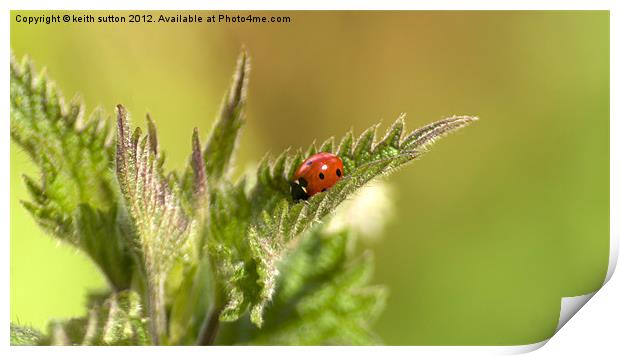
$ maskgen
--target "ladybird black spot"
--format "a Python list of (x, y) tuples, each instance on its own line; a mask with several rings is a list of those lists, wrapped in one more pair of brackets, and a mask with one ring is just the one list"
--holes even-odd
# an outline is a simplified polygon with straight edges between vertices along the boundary
[(324, 188), (320, 191), (323, 192), (324, 192), (328, 189)]
[(306, 163), (307, 166), (311, 166), (313, 162), (311, 161), (310, 161)]
[(322, 181), (325, 177), (323, 173), (319, 173), (319, 177)]
[(341, 170), (338, 168), (336, 171), (336, 174), (339, 178), (341, 175)]

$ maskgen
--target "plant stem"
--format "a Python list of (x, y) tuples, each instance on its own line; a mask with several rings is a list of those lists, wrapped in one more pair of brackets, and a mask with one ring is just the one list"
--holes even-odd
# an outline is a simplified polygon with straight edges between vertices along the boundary
[(166, 324), (166, 318), (164, 302), (163, 298), (164, 294), (164, 280), (160, 278), (154, 283), (147, 280), (147, 288), (149, 296), (149, 310), (151, 322), (152, 341), (154, 345), (161, 345), (165, 336)]
[(219, 318), (222, 308), (218, 306), (212, 309), (208, 314), (201, 328), (198, 340), (196, 345), (203, 346), (208, 346), (213, 345), (219, 328)]

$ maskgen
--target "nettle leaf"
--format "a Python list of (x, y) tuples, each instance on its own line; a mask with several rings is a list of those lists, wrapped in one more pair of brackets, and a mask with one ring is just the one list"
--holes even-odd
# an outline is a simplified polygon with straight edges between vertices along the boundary
[[(198, 210), (203, 209), (208, 209), (209, 205), (209, 198), (207, 182), (207, 174), (205, 160), (201, 151), (198, 129), (195, 129), (192, 138), (192, 155), (191, 159), (192, 177), (192, 192), (194, 209)], [(201, 215), (205, 213), (202, 211)]]
[(250, 64), (247, 53), (244, 49), (237, 60), (237, 67), (231, 85), (223, 100), (218, 117), (212, 129), (204, 150), (204, 155), (206, 167), (207, 175), (214, 180), (217, 180), (225, 175), (230, 167), (239, 133), (244, 121), (244, 108), (247, 94), (247, 90), (249, 78)]
[[(132, 259), (120, 233), (116, 227), (118, 196), (112, 171), (114, 150), (112, 143), (111, 126), (102, 110), (95, 110), (88, 119), (84, 117), (85, 109), (81, 100), (77, 97), (67, 105), (53, 82), (49, 80), (45, 72), (35, 74), (30, 61), (25, 58), (20, 65), (11, 56), (10, 79), (11, 139), (27, 153), (40, 170), (40, 179), (23, 176), (32, 200), (22, 202), (40, 226), (57, 238), (73, 245), (91, 256), (106, 276), (114, 289), (119, 290), (130, 287)], [(106, 226), (103, 230), (98, 229), (94, 226)]]
[(220, 188), (213, 192), (211, 202), (209, 240), (207, 244), (210, 259), (212, 260), (219, 284), (218, 290), (221, 310), (220, 319), (224, 321), (233, 321), (240, 317), (255, 298), (256, 290), (256, 282), (255, 264), (251, 257), (246, 237), (250, 207), (244, 192), (241, 187), (225, 183)]
[[(250, 61), (245, 49), (239, 56), (231, 85), (223, 99), (219, 114), (209, 135), (204, 149), (199, 151), (200, 144), (197, 131), (194, 131), (192, 155), (184, 175), (180, 182), (184, 192), (184, 200), (199, 217), (201, 229), (197, 234), (197, 248), (201, 257), (203, 249), (207, 251), (208, 258), (212, 261), (213, 271), (217, 275), (216, 307), (220, 313), (219, 319), (227, 321), (237, 319), (247, 308), (254, 278), (252, 271), (253, 260), (250, 258), (245, 237), (248, 220), (248, 202), (242, 188), (233, 185), (225, 179), (232, 166), (233, 157), (241, 127), (244, 122), (244, 108), (247, 94), (250, 66)], [(208, 181), (209, 190), (201, 188), (207, 186)]]
[(103, 303), (92, 306), (87, 317), (71, 319), (67, 321), (55, 321), (50, 324), (49, 337), (46, 343), (52, 345), (97, 345), (101, 346), (110, 345), (151, 345), (151, 339), (148, 328), (148, 321), (146, 317), (138, 294), (130, 290), (110, 295)]
[[(198, 249), (205, 248), (209, 259), (212, 260), (213, 272), (217, 275), (216, 307), (220, 312), (220, 320), (234, 320), (240, 316), (247, 307), (252, 287), (248, 286), (254, 278), (251, 271), (253, 262), (249, 255), (245, 234), (247, 230), (248, 216), (248, 202), (242, 188), (233, 185), (226, 179), (232, 165), (233, 157), (241, 127), (244, 122), (244, 108), (246, 100), (250, 66), (250, 61), (247, 53), (244, 49), (239, 57), (231, 85), (223, 99), (219, 114), (209, 135), (205, 146), (201, 153), (197, 131), (194, 131), (192, 157), (181, 182), (184, 192), (184, 198), (200, 218), (202, 222), (197, 245)], [(208, 181), (209, 190), (199, 188), (207, 185)], [(202, 249), (198, 255), (202, 256)]]
[(10, 326), (10, 346), (33, 346), (41, 344), (43, 340), (43, 336), (39, 331), (32, 328), (26, 327), (11, 323)]
[[(205, 253), (205, 245), (209, 232), (209, 219), (210, 202), (205, 164), (199, 138), (198, 130), (194, 129), (192, 140), (192, 152), (189, 162), (189, 174), (186, 174), (187, 181), (186, 191), (181, 191), (181, 202), (195, 222), (189, 258), (177, 261), (168, 277), (166, 288), (171, 304), (168, 329), (170, 334), (169, 340), (171, 344), (179, 345), (193, 345), (199, 332), (204, 316), (214, 303), (215, 295), (214, 290), (215, 283), (211, 264)], [(170, 285), (173, 280), (177, 280), (177, 285)]]
[(155, 343), (159, 343), (166, 333), (166, 314), (164, 298), (164, 285), (166, 276), (174, 262), (184, 252), (184, 245), (190, 236), (192, 221), (181, 207), (179, 198), (163, 175), (161, 167), (161, 157), (158, 153), (154, 132), (142, 136), (138, 127), (131, 136), (126, 109), (118, 105), (118, 130), (116, 164), (117, 177), (126, 205), (134, 227), (145, 270), (148, 293), (149, 309), (152, 325), (152, 331)]
[(174, 345), (195, 345), (197, 337), (203, 324), (204, 318), (214, 304), (214, 287), (215, 283), (211, 269), (207, 259), (202, 259), (198, 265), (193, 264), (182, 271), (182, 282), (176, 290), (176, 294), (172, 297), (169, 316), (169, 344)]
[[(264, 159), (257, 169), (257, 183), (248, 197), (253, 210), (253, 218), (248, 235), (252, 253), (257, 264), (261, 289), (259, 301), (252, 308), (251, 319), (255, 324), (260, 326), (262, 322), (262, 313), (273, 293), (278, 272), (278, 265), (292, 240), (301, 234), (329, 213), (361, 187), (373, 179), (388, 174), (425, 153), (433, 142), (449, 133), (465, 126), (478, 118), (465, 116), (456, 116), (433, 123), (416, 130), (404, 137), (404, 116), (400, 116), (392, 125), (381, 140), (376, 141), (376, 126), (367, 129), (354, 141), (352, 133), (346, 134), (338, 146), (336, 152), (344, 162), (344, 176), (328, 191), (314, 195), (308, 201), (292, 202), (289, 184), (294, 172), (305, 156), (299, 151), (294, 155), (282, 154), (270, 167), (268, 159)], [(335, 146), (331, 137), (320, 146), (319, 151), (333, 151)], [(313, 144), (306, 154), (315, 152)]]
[(350, 255), (348, 245), (350, 238), (346, 231), (334, 235), (328, 234), (321, 230), (314, 229), (299, 240), (299, 244), (280, 264), (277, 287), (274, 292), (272, 302), (264, 310), (262, 327), (257, 329), (248, 318), (239, 319), (236, 323), (224, 326), (217, 344), (300, 345), (368, 345), (378, 343), (378, 338), (370, 331), (370, 326), (383, 308), (386, 295), (384, 288), (368, 285), (372, 270), (372, 260), (369, 253), (355, 259)]

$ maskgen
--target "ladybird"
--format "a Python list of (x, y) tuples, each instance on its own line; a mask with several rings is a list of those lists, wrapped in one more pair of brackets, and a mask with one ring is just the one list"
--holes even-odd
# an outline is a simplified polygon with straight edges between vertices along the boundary
[(339, 180), (343, 177), (344, 173), (342, 160), (336, 155), (330, 153), (322, 152), (311, 156), (304, 161), (297, 169), (291, 183), (291, 192), (293, 200), (307, 199), (312, 196), (320, 192), (323, 192), (330, 188)]

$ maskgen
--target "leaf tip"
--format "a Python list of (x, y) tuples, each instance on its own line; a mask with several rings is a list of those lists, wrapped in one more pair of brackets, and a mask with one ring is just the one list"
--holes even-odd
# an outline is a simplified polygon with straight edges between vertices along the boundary
[(235, 107), (244, 102), (246, 97), (249, 78), (250, 66), (250, 58), (247, 49), (242, 45), (241, 52), (238, 57), (237, 61), (237, 65), (233, 79), (233, 85), (231, 86), (231, 90), (229, 98), (229, 104), (230, 108)]
[(194, 192), (197, 202), (205, 198), (206, 186), (206, 171), (205, 162), (202, 154), (198, 128), (194, 128), (192, 136), (192, 162), (191, 162), (193, 173), (194, 180), (193, 182), (194, 188)]
[(117, 124), (118, 130), (121, 135), (125, 133), (126, 132), (127, 122), (127, 113), (125, 107), (120, 104), (119, 103), (116, 107), (117, 117)]
[(151, 113), (147, 113), (146, 115), (147, 123), (148, 134), (150, 146), (150, 148), (153, 154), (157, 155), (158, 153), (158, 143), (157, 132), (155, 123), (150, 114)]
[(125, 107), (121, 104), (117, 104), (116, 107), (117, 112), (119, 115), (123, 114), (123, 116), (126, 112)]
[(127, 113), (125, 108), (120, 104), (116, 105), (117, 119), (117, 159), (125, 154), (126, 147), (128, 143), (127, 138), (129, 129), (127, 119)]
[(198, 151), (199, 153), (201, 149), (200, 146), (199, 131), (197, 127), (194, 127), (192, 134), (192, 148), (193, 152)]

